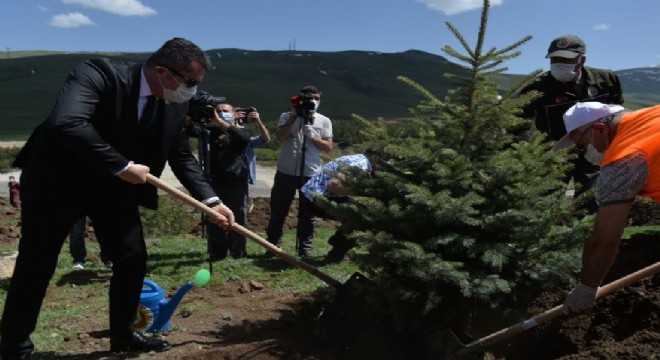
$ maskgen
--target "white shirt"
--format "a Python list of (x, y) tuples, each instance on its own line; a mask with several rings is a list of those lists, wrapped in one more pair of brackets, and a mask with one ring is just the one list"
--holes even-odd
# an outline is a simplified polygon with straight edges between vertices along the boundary
[[(277, 170), (285, 174), (293, 176), (301, 176), (301, 171), (303, 148), (302, 148), (304, 136), (302, 131), (304, 122), (303, 118), (297, 117), (292, 126), (291, 133), (286, 139), (281, 142), (280, 152), (278, 158)], [(305, 157), (304, 172), (303, 176), (311, 177), (322, 168), (323, 162), (320, 156), (321, 150), (315, 146), (311, 140), (306, 139), (304, 153)], [(327, 117), (319, 113), (315, 113), (313, 127), (323, 140), (333, 137), (331, 120)], [(278, 123), (278, 127), (285, 125), (290, 117), (291, 112), (286, 112), (281, 115)]]
[(146, 104), (148, 96), (153, 95), (148, 84), (144, 73), (144, 69), (142, 69), (141, 74), (139, 97), (137, 107), (137, 116), (138, 122), (142, 116), (143, 110)]

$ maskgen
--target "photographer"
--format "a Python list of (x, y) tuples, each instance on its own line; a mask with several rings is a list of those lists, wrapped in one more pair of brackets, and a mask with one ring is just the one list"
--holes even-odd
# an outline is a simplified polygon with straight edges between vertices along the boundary
[[(268, 241), (280, 247), (282, 239), (282, 228), (295, 194), (315, 173), (321, 170), (323, 164), (319, 152), (331, 152), (333, 147), (332, 136), (332, 124), (329, 118), (317, 112), (321, 97), (321, 92), (315, 86), (307, 86), (302, 88), (299, 94), (291, 98), (291, 111), (283, 113), (280, 117), (276, 135), (281, 144), (274, 184), (271, 193), (270, 211), (271, 215), (267, 231)], [(311, 203), (306, 197), (299, 193), (299, 205), (297, 235), (297, 249), (299, 256), (304, 257), (311, 255), (314, 232), (314, 217)], [(272, 252), (267, 252), (266, 256), (273, 256)]]
[[(208, 119), (212, 122), (204, 126), (210, 131), (210, 156), (209, 163), (211, 182), (214, 189), (220, 198), (235, 214), (235, 221), (242, 226), (246, 225), (248, 196), (248, 182), (255, 177), (251, 170), (256, 167), (256, 160), (253, 149), (270, 141), (270, 134), (261, 121), (259, 114), (255, 108), (234, 108), (230, 103), (221, 103), (215, 107), (214, 117)], [(226, 231), (211, 222), (208, 226), (208, 250), (211, 261), (226, 259), (228, 251), (233, 258), (241, 258), (247, 256), (245, 237), (233, 231)], [(253, 122), (259, 127), (261, 135), (251, 137), (249, 132), (242, 124)]]

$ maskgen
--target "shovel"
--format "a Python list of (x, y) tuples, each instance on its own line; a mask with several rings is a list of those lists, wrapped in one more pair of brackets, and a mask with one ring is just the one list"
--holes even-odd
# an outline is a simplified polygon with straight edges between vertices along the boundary
[[(463, 345), (457, 337), (451, 331), (447, 331), (444, 335), (446, 343), (445, 360), (450, 360), (465, 359), (465, 356), (476, 352), (496, 343), (519, 334), (525, 331), (560, 317), (563, 313), (562, 309), (564, 305), (558, 305), (552, 309), (516, 324), (498, 331), (482, 338), (473, 341), (467, 345)], [(599, 288), (597, 294), (597, 299), (606, 296), (620, 289), (633, 283), (656, 274), (660, 272), (660, 262), (656, 263), (628, 275)]]
[[(308, 272), (333, 287), (338, 288), (342, 285), (339, 281), (324, 273), (311, 265), (299, 260), (295, 257), (288, 254), (276, 246), (249, 230), (238, 224), (233, 225), (232, 230), (254, 241), (291, 265), (298, 267)], [(151, 174), (147, 174), (147, 182), (172, 195), (184, 202), (212, 217), (216, 217), (217, 213), (212, 209), (204, 204)]]

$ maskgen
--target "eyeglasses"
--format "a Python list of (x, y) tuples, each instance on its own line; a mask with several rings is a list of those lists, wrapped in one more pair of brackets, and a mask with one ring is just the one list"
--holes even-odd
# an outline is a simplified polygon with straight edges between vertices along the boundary
[(164, 64), (158, 64), (158, 66), (160, 66), (164, 68), (172, 75), (172, 74), (184, 79), (185, 83), (185, 84), (189, 89), (198, 85), (199, 81), (187, 77), (170, 67)]

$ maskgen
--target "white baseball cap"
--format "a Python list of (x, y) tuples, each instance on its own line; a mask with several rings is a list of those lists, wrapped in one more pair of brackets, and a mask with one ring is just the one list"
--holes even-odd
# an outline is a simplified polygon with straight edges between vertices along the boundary
[(574, 141), (569, 136), (570, 132), (585, 125), (595, 122), (602, 118), (606, 117), (610, 115), (624, 110), (625, 108), (620, 105), (605, 104), (598, 102), (578, 102), (567, 110), (563, 115), (563, 119), (567, 132), (553, 147), (554, 150), (563, 149), (575, 145)]

